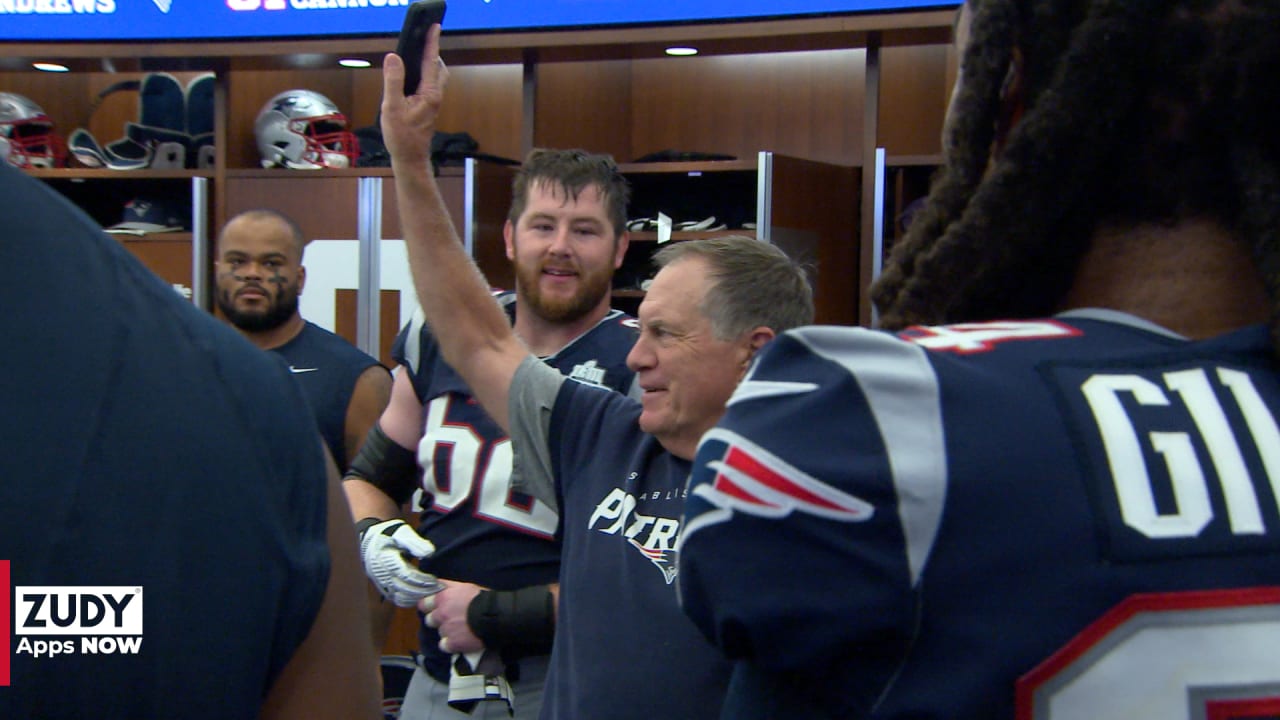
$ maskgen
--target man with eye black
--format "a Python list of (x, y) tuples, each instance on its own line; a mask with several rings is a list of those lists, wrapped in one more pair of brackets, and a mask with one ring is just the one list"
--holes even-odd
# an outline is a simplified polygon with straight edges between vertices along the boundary
[(306, 274), (302, 261), (306, 239), (295, 221), (273, 210), (259, 209), (246, 211), (230, 219), (219, 235), (217, 246), (216, 304), (222, 315), (256, 346), (282, 356), (307, 397), (322, 435), (338, 467), (345, 469), (389, 399), (391, 384), (390, 372), (373, 358), (344, 339), (301, 317), (297, 304), (305, 286)]

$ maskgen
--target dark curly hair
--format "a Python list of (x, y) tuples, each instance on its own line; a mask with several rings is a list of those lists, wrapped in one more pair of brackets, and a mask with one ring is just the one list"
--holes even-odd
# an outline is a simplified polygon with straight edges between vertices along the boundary
[[(1280, 119), (1280, 3), (1275, 0), (969, 0), (971, 31), (944, 144), (945, 161), (924, 207), (871, 291), (885, 327), (1045, 315), (1057, 310), (1096, 227), (1210, 219), (1250, 248), (1271, 299), (1272, 339), (1280, 354), (1280, 129), (1273, 124)], [(1024, 54), (1025, 112), (994, 159), (991, 152), (1015, 47)]]

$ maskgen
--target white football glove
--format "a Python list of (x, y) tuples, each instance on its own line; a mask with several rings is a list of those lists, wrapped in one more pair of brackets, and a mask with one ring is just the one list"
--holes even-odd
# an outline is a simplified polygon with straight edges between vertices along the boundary
[(360, 549), (366, 573), (384, 596), (400, 607), (414, 607), (419, 599), (439, 592), (443, 587), (434, 576), (418, 569), (417, 560), (431, 556), (436, 550), (430, 541), (417, 534), (410, 525), (400, 519), (390, 519), (364, 527), (360, 533)]

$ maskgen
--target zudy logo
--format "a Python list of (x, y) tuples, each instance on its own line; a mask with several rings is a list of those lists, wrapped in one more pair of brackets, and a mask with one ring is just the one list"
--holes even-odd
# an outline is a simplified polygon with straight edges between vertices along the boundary
[(17, 630), (17, 635), (142, 635), (142, 588), (127, 586), (20, 586), (15, 589)]
[(136, 654), (141, 650), (143, 626), (143, 589), (137, 586), (17, 586), (13, 588), (15, 634), (20, 638), (14, 651), (19, 655), (29, 655), (36, 658), (75, 654)]

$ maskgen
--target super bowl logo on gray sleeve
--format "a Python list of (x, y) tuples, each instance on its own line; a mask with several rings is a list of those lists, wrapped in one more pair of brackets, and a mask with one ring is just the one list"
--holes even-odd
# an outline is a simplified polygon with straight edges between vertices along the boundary
[(138, 586), (18, 586), (13, 589), (15, 633), (21, 637), (15, 650), (19, 654), (27, 654), (37, 658), (80, 653), (87, 655), (136, 654), (141, 651), (143, 627), (143, 589)]
[(593, 359), (584, 363), (575, 365), (568, 378), (590, 385), (601, 387), (606, 387), (605, 382), (606, 373), (605, 369), (600, 367), (597, 360)]

